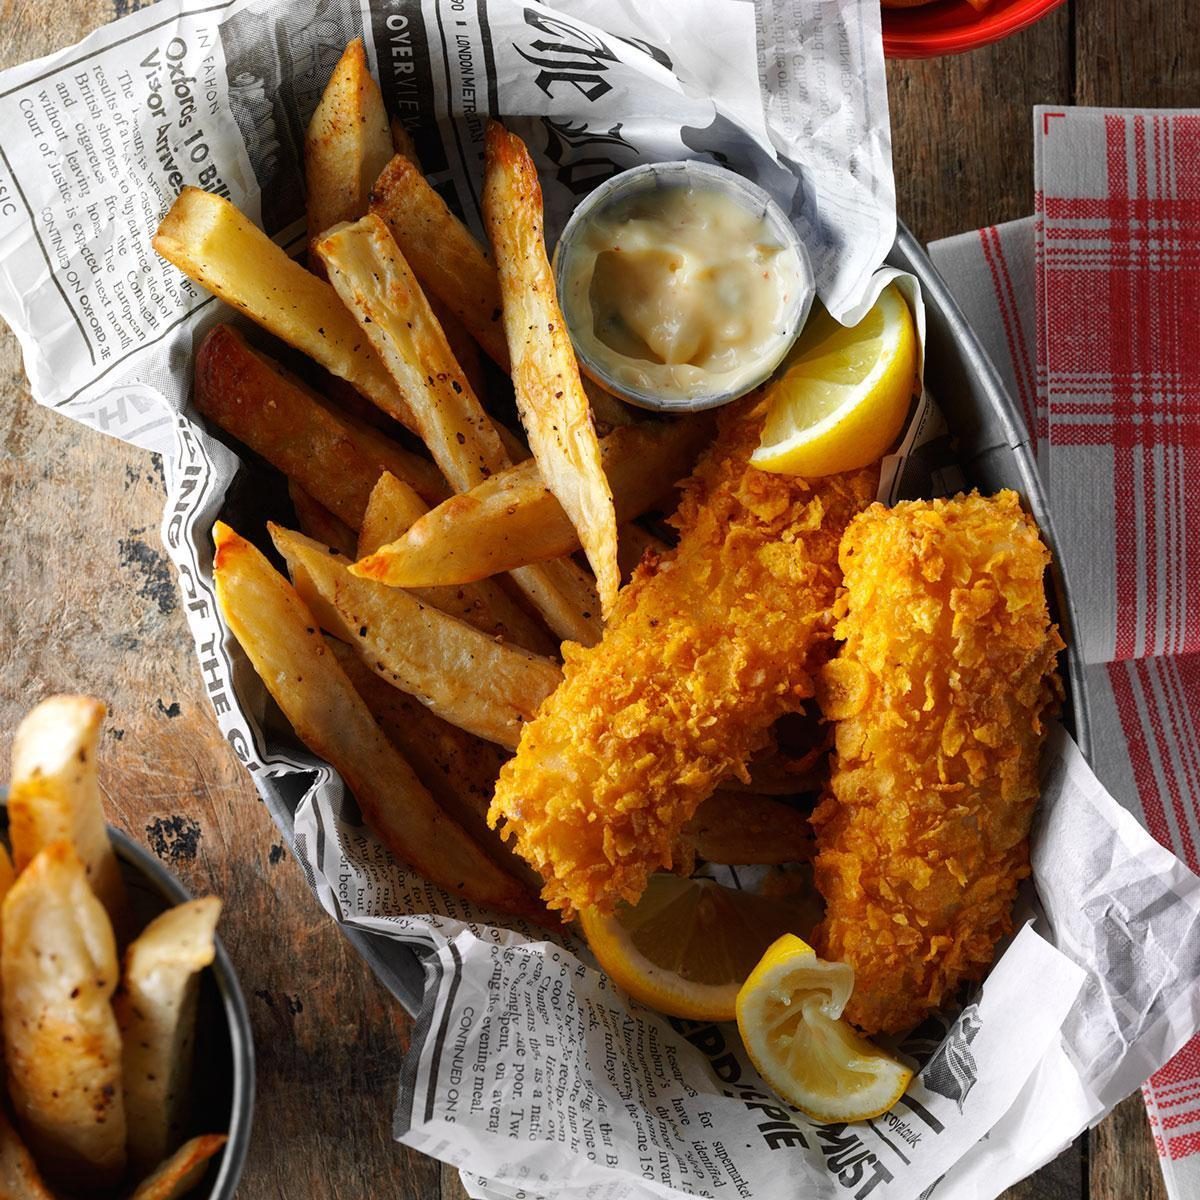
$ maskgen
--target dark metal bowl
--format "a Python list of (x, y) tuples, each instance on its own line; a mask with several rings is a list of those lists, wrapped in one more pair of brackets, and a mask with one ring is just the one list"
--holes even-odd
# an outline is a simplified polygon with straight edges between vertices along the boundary
[[(226, 1132), (229, 1140), (212, 1162), (205, 1180), (190, 1195), (196, 1200), (232, 1200), (242, 1172), (249, 1144), (254, 1098), (254, 1052), (248, 1010), (229, 956), (218, 936), (214, 964), (202, 974), (198, 1020), (193, 1132)], [(110, 827), (109, 833), (123, 867), (123, 871), (141, 925), (166, 908), (190, 899), (190, 894), (154, 855), (120, 831)]]
[[(203, 1182), (188, 1194), (196, 1200), (232, 1200), (243, 1168), (249, 1143), (254, 1096), (254, 1054), (249, 1018), (242, 992), (227, 953), (218, 936), (214, 963), (202, 973), (197, 1022), (193, 1115), (188, 1134), (227, 1132), (228, 1141), (211, 1163)], [(120, 831), (109, 826), (109, 835), (120, 862), (139, 929), (167, 908), (193, 898), (183, 886), (151, 853)], [(5, 792), (0, 788), (0, 828), (6, 840), (8, 819)]]

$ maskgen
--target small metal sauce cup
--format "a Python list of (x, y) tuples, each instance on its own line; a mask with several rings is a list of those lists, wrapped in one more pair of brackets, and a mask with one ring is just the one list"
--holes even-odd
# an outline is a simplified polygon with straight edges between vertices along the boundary
[(815, 283), (807, 252), (796, 230), (781, 209), (762, 188), (730, 170), (700, 161), (687, 160), (640, 165), (612, 177), (588, 194), (576, 208), (564, 228), (554, 252), (555, 282), (568, 331), (574, 333), (582, 321), (591, 321), (591, 308), (573, 303), (567, 285), (576, 245), (588, 221), (609, 207), (637, 195), (681, 187), (721, 191), (747, 211), (763, 218), (779, 244), (796, 252), (798, 285), (791, 297), (780, 334), (768, 355), (764, 355), (755, 372), (733, 391), (716, 391), (694, 396), (672, 395), (640, 388), (613, 376), (604, 361), (591, 353), (583, 338), (572, 337), (581, 368), (596, 384), (617, 397), (644, 408), (671, 413), (695, 412), (726, 404), (753, 389), (768, 378), (786, 355), (808, 316), (815, 293)]
[[(210, 1163), (204, 1179), (188, 1194), (189, 1200), (233, 1200), (249, 1146), (254, 1098), (254, 1052), (249, 1017), (244, 998), (229, 958), (218, 935), (214, 963), (202, 972), (198, 1005), (192, 1112), (187, 1137), (202, 1133), (226, 1133), (228, 1140)], [(149, 852), (111, 825), (107, 830), (122, 869), (138, 931), (162, 911), (192, 898), (182, 884)], [(5, 789), (0, 788), (0, 827), (6, 844), (8, 818)]]

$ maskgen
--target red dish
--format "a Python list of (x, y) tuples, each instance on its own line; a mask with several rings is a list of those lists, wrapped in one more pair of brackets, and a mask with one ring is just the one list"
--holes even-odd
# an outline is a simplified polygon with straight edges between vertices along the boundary
[(1065, 0), (994, 0), (982, 11), (977, 11), (965, 0), (938, 0), (930, 4), (907, 8), (884, 8), (882, 14), (884, 55), (891, 58), (924, 58), (962, 52), (997, 41), (1027, 27), (1060, 5)]

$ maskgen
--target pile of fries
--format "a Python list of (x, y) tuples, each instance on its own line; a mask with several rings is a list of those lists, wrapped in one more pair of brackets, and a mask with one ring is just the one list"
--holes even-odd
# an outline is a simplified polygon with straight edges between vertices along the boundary
[[(297, 529), (267, 525), (286, 578), (251, 541), (218, 522), (214, 571), (221, 612), (300, 740), (343, 774), (371, 828), (396, 856), (454, 895), (541, 922), (554, 922), (536, 898), (538, 882), (485, 823), (496, 775), (527, 722), (560, 681), (560, 645), (596, 643), (623, 575), (664, 546), (648, 523), (713, 435), (708, 418), (649, 419), (583, 383), (559, 308), (544, 241), (541, 195), (533, 162), (521, 140), (494, 123), (488, 128), (483, 207), (492, 253), (481, 246), (423, 176), (403, 127), (389, 121), (358, 40), (348, 46), (312, 119), (305, 146), (308, 189), (309, 268), (291, 259), (227, 200), (196, 189), (183, 190), (153, 239), (157, 252), (306, 360), (285, 365), (254, 347), (233, 324), (213, 328), (196, 353), (194, 402), (202, 414), (287, 478)], [(764, 782), (717, 794), (685, 831), (684, 859), (781, 864), (810, 858), (812, 844), (804, 815), (773, 794), (806, 791), (812, 746), (790, 760), (778, 756), (753, 768)], [(529, 446), (508, 423), (514, 405)]]
[(48, 698), (28, 715), (15, 733), (8, 809), (11, 855), (0, 845), (0, 972), (4, 1054), (9, 1108), (0, 1110), (0, 1195), (11, 1200), (54, 1200), (55, 1190), (90, 1196), (130, 1196), (132, 1200), (175, 1200), (194, 1188), (227, 1138), (221, 1133), (183, 1139), (189, 1125), (199, 973), (213, 961), (220, 902), (215, 896), (194, 900), (164, 911), (138, 932), (124, 878), (106, 831), (97, 776), (97, 742), (106, 707), (89, 697), (66, 695)]

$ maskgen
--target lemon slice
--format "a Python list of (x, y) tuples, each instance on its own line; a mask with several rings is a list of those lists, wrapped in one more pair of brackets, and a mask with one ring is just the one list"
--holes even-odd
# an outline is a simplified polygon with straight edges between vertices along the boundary
[(803, 927), (803, 919), (791, 904), (724, 887), (709, 880), (654, 874), (637, 905), (619, 904), (612, 916), (584, 909), (578, 917), (591, 950), (606, 973), (633, 998), (665, 1014), (694, 1020), (717, 1021), (734, 1019), (739, 989), (768, 946), (787, 930)]
[(747, 979), (737, 998), (737, 1022), (747, 1053), (765, 1081), (784, 1099), (821, 1123), (867, 1120), (890, 1109), (907, 1088), (913, 1072), (855, 1031), (840, 1015), (853, 990), (853, 970), (846, 964), (822, 961), (802, 939), (785, 933), (769, 949)]
[(753, 465), (765, 471), (814, 477), (865, 467), (886, 453), (902, 431), (916, 383), (917, 339), (910, 310), (894, 283), (885, 288), (862, 321), (850, 329), (839, 324), (822, 309), (815, 310), (767, 393), (768, 411), (759, 447), (750, 458)]

